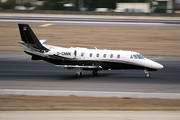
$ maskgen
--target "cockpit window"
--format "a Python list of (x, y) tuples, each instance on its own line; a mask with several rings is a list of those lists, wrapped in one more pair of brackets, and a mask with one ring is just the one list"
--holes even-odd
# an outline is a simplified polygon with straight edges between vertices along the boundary
[(131, 55), (130, 58), (133, 59), (133, 58), (136, 59), (144, 59), (145, 57), (140, 54), (135, 54), (137, 55)]
[(133, 59), (133, 56), (131, 54), (130, 58)]
[(137, 57), (140, 59), (144, 59), (145, 57), (143, 55), (139, 54), (137, 54)]
[(139, 58), (135, 55), (133, 55), (134, 59), (138, 59)]

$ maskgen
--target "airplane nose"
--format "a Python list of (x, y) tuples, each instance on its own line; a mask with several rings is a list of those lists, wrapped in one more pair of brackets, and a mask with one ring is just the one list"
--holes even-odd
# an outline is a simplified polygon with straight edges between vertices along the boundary
[(157, 63), (153, 66), (157, 69), (162, 69), (163, 67), (164, 66), (158, 63)]
[(162, 65), (157, 62), (147, 59), (146, 58), (145, 64), (148, 65), (146, 66), (151, 68), (153, 69), (160, 70), (158, 69), (163, 69), (163, 65)]
[(158, 67), (158, 69), (163, 69), (163, 65), (159, 64)]

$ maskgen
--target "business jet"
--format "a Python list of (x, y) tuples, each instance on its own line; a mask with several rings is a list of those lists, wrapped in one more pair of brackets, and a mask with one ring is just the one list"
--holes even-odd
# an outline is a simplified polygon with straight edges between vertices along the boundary
[(116, 50), (100, 50), (96, 48), (95, 49), (91, 49), (76, 47), (67, 48), (48, 45), (44, 43), (48, 40), (38, 40), (38, 39), (28, 24), (18, 24), (19, 28), (20, 34), (22, 41), (18, 43), (23, 44), (24, 52), (32, 56), (31, 60), (43, 60), (50, 63), (55, 64), (55, 65), (68, 70), (73, 69), (77, 69), (76, 74), (76, 76), (80, 76), (79, 77), (83, 75), (83, 70), (91, 70), (93, 75), (98, 75), (99, 70), (104, 70), (131, 69), (135, 69), (144, 70), (146, 77), (149, 79), (150, 75), (149, 71), (156, 71), (163, 68), (164, 67), (160, 64), (156, 62), (146, 58), (139, 53), (130, 51)]

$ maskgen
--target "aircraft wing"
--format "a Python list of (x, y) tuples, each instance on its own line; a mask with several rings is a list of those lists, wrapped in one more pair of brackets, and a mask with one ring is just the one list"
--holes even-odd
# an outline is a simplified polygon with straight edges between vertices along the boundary
[(103, 69), (102, 66), (86, 66), (72, 65), (57, 65), (58, 67), (62, 67), (64, 69), (75, 69), (79, 68), (89, 70), (96, 70), (94, 69), (98, 70), (102, 70)]

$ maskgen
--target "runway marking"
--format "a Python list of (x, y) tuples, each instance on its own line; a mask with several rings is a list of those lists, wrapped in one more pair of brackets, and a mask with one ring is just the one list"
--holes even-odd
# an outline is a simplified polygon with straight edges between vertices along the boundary
[(43, 24), (45, 25), (40, 25), (40, 27), (46, 27), (54, 24)]
[(164, 57), (157, 57), (153, 58), (147, 58), (153, 60), (158, 59), (162, 59)]

